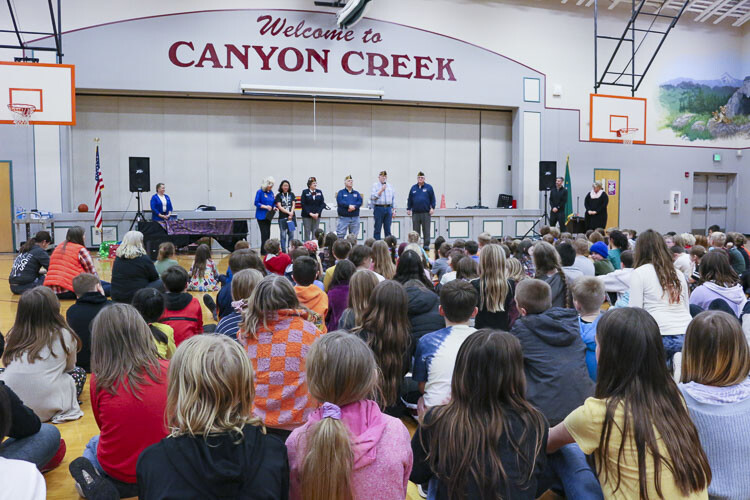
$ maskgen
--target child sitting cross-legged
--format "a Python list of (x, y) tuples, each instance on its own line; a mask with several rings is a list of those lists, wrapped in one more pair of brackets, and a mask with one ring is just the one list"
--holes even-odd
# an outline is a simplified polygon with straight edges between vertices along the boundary
[(596, 382), (596, 329), (601, 313), (601, 308), (605, 298), (605, 293), (603, 283), (598, 277), (583, 276), (573, 283), (572, 289), (574, 306), (579, 315), (578, 320), (581, 337), (586, 346), (586, 363), (589, 375), (592, 380)]
[(188, 287), (188, 291), (201, 291), (206, 292), (219, 290), (219, 274), (217, 266), (211, 257), (210, 247), (205, 244), (201, 244), (196, 249), (194, 262), (190, 270), (190, 280)]
[(378, 384), (378, 371), (375, 357), (369, 347), (358, 337), (343, 331), (336, 331), (324, 335), (315, 341), (309, 351), (306, 368), (307, 384), (311, 396), (321, 403), (321, 407), (311, 413), (305, 424), (294, 430), (286, 441), (290, 467), (290, 500), (364, 499), (403, 500), (406, 496), (406, 490), (412, 466), (409, 432), (399, 419), (383, 414), (371, 397)]
[(197, 298), (186, 292), (189, 279), (187, 271), (180, 266), (173, 266), (163, 273), (161, 277), (167, 292), (165, 296), (165, 311), (159, 322), (167, 325), (173, 328), (175, 345), (179, 346), (181, 342), (192, 336), (203, 332), (203, 314), (201, 305)]
[[(288, 489), (288, 466), (286, 450), (282, 441), (275, 436), (267, 435), (259, 419), (251, 414), (255, 393), (253, 368), (239, 343), (220, 335), (200, 335), (185, 341), (170, 362), (168, 390), (166, 400), (166, 418), (171, 431), (168, 437), (145, 449), (138, 459), (136, 471), (140, 499), (146, 500), (172, 498), (195, 499), (227, 498), (238, 499), (286, 499)], [(235, 274), (233, 283), (240, 276)]]
[(72, 283), (76, 298), (76, 303), (69, 308), (66, 313), (66, 319), (68, 323), (78, 336), (81, 342), (81, 348), (77, 355), (76, 365), (90, 373), (91, 337), (90, 324), (98, 313), (105, 307), (112, 303), (106, 297), (98, 277), (88, 273), (81, 273), (73, 279)]

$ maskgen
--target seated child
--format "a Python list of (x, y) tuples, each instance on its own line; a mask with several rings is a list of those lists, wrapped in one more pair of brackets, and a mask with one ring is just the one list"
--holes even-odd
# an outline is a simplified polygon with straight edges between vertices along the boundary
[(604, 285), (605, 293), (617, 293), (617, 299), (613, 307), (619, 308), (622, 307), (628, 307), (630, 294), (630, 281), (633, 269), (634, 258), (633, 251), (628, 250), (621, 253), (620, 257), (620, 261), (622, 268), (618, 269), (611, 273), (597, 277)]
[(90, 324), (100, 310), (111, 303), (106, 297), (98, 277), (87, 273), (81, 273), (73, 279), (73, 288), (77, 298), (75, 304), (70, 307), (66, 313), (66, 319), (68, 323), (81, 340), (81, 346), (77, 356), (76, 364), (90, 374), (91, 338)]
[(233, 312), (220, 320), (216, 328), (216, 333), (226, 335), (237, 341), (237, 335), (244, 311), (247, 309), (248, 300), (256, 286), (263, 278), (263, 275), (258, 271), (254, 269), (243, 269), (235, 274), (232, 280), (231, 285)]
[(165, 302), (164, 295), (156, 289), (150, 288), (145, 288), (136, 292), (133, 298), (132, 305), (141, 315), (148, 325), (153, 337), (160, 359), (170, 359), (176, 349), (174, 338), (174, 331), (172, 327), (158, 322), (165, 310)]
[(479, 262), (479, 256), (478, 254), (479, 250), (479, 246), (477, 242), (472, 240), (466, 241), (465, 248), (467, 253), (474, 261)]
[(411, 379), (419, 383), (419, 389), (424, 395), (420, 406), (423, 412), (431, 407), (445, 404), (451, 397), (451, 384), (456, 357), (459, 349), (465, 340), (476, 330), (468, 324), (477, 314), (478, 293), (472, 284), (462, 280), (453, 280), (443, 286), (440, 292), (440, 314), (445, 317), (445, 328), (422, 336), (417, 343)]
[[(346, 240), (340, 239), (334, 242), (332, 246), (332, 253), (335, 259), (335, 263), (341, 260), (347, 259), (352, 247)], [(328, 292), (332, 280), (336, 265), (335, 264), (330, 266), (325, 270), (324, 279), (323, 279), (325, 291)]]
[(596, 382), (596, 329), (600, 317), (602, 304), (605, 300), (605, 293), (603, 284), (597, 277), (583, 276), (572, 285), (573, 301), (574, 306), (579, 315), (578, 320), (581, 337), (587, 348), (585, 356), (589, 375), (592, 380)]
[[(314, 311), (322, 319), (326, 318), (329, 306), (327, 294), (314, 284), (315, 278), (318, 272), (318, 264), (314, 259), (308, 256), (305, 256), (296, 258), (293, 264), (293, 277), (296, 284), (294, 288), (299, 301), (301, 305)], [(328, 332), (325, 322), (323, 321), (315, 325), (323, 333)]]
[(546, 282), (536, 279), (527, 279), (517, 285), (515, 295), (518, 310), (521, 315), (512, 326), (511, 333), (517, 337), (521, 343), (524, 357), (524, 369), (527, 381), (527, 399), (544, 414), (552, 427), (560, 422), (573, 410), (584, 403), (586, 398), (594, 395), (594, 384), (589, 376), (585, 360), (586, 346), (581, 338), (576, 310), (551, 306), (551, 288)]
[[(285, 271), (284, 276), (289, 279), (293, 286), (295, 285), (295, 281), (293, 277), (293, 263), (297, 258), (304, 257), (311, 257), (310, 252), (306, 248), (302, 247), (294, 250), (289, 253), (291, 259), (291, 263), (287, 267)], [(317, 260), (316, 265), (317, 267)]]
[[(231, 282), (233, 274), (232, 267), (231, 269), (231, 263), (227, 266), (227, 271), (225, 275), (220, 275), (220, 279), (222, 286), (227, 284)], [(248, 241), (244, 240), (240, 240), (235, 243), (233, 251), (237, 252), (236, 251), (244, 249), (251, 249)]]
[[(257, 269), (264, 277), (267, 273), (261, 259), (255, 251), (248, 248), (233, 251), (229, 258), (229, 274), (236, 273), (244, 269)], [(231, 314), (234, 310), (231, 304), (232, 302), (231, 287), (224, 285), (217, 295), (216, 300), (216, 306), (219, 318), (223, 318)]]
[(443, 276), (443, 275), (450, 270), (448, 262), (448, 254), (453, 246), (446, 242), (441, 244), (437, 251), (438, 257), (433, 264), (431, 271), (432, 275), (439, 283)]
[(207, 292), (219, 290), (219, 274), (215, 263), (211, 258), (210, 246), (201, 243), (196, 250), (194, 262), (190, 270), (190, 281), (187, 289), (190, 291), (196, 291)]
[(263, 258), (263, 263), (266, 269), (270, 272), (282, 276), (284, 275), (288, 265), (292, 262), (289, 255), (281, 252), (281, 246), (278, 239), (273, 238), (266, 241), (264, 245), (265, 255)]
[(165, 298), (165, 311), (159, 322), (167, 325), (173, 328), (175, 345), (179, 346), (181, 342), (192, 336), (203, 332), (203, 314), (201, 305), (198, 299), (186, 292), (189, 279), (187, 271), (180, 266), (173, 266), (163, 273), (161, 278), (167, 291)]
[(155, 263), (155, 268), (160, 275), (170, 267), (177, 265), (179, 265), (178, 261), (173, 258), (176, 252), (175, 245), (171, 242), (167, 241), (161, 243), (159, 246), (158, 257)]
[(595, 275), (598, 276), (610, 273), (614, 271), (614, 267), (608, 258), (609, 254), (609, 251), (606, 244), (602, 241), (598, 241), (592, 245), (590, 249), (590, 256), (594, 263)]

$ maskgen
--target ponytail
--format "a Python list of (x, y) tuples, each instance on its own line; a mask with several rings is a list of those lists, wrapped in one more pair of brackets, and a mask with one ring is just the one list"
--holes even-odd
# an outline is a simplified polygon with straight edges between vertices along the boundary
[(333, 418), (323, 418), (318, 422), (314, 424), (307, 435), (306, 452), (301, 469), (301, 497), (307, 500), (352, 500), (354, 497), (351, 479), (354, 462), (354, 458), (348, 430), (341, 420)]
[(21, 254), (25, 253), (30, 252), (33, 248), (38, 243), (36, 239), (32, 237), (27, 241), (20, 247), (19, 252)]

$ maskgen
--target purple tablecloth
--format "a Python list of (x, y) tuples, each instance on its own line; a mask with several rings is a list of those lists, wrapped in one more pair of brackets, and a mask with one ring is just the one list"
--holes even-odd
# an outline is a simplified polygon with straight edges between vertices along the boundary
[(233, 220), (218, 219), (220, 220), (177, 220), (159, 221), (158, 223), (166, 230), (169, 235), (228, 235), (232, 234), (233, 224)]

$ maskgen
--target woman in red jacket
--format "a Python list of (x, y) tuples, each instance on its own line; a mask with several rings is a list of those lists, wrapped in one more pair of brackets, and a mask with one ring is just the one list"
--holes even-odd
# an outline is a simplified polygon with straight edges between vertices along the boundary
[[(73, 278), (83, 273), (88, 273), (98, 276), (93, 260), (85, 245), (85, 233), (83, 227), (75, 226), (68, 229), (65, 242), (55, 248), (50, 258), (49, 268), (43, 285), (50, 287), (57, 295), (59, 299), (76, 299), (72, 284)], [(101, 283), (106, 295), (110, 296), (110, 284), (102, 280)]]

